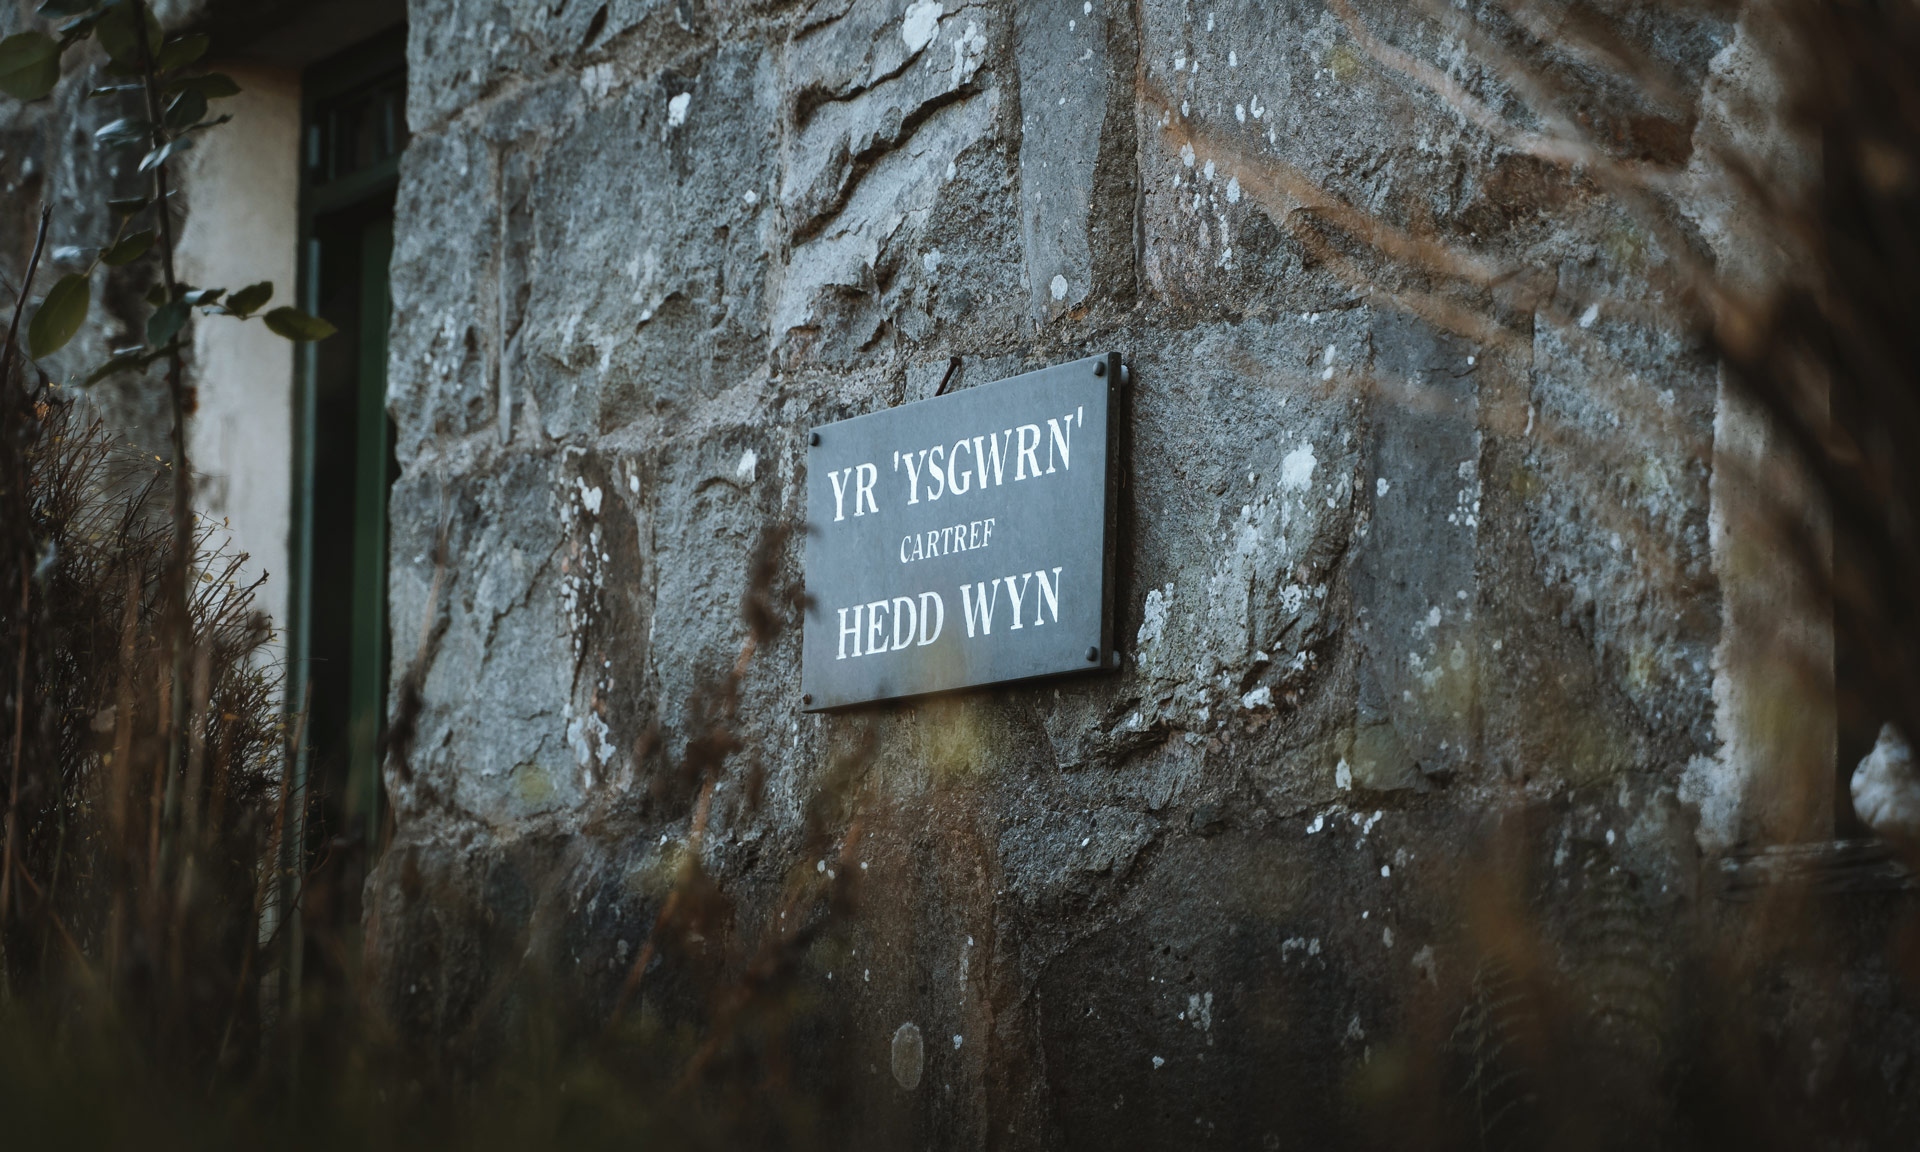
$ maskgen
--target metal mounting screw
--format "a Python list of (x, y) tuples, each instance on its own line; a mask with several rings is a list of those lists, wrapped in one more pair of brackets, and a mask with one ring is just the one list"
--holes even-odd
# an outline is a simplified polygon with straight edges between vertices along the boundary
[(1098, 647), (1089, 647), (1086, 654), (1086, 659), (1090, 662), (1099, 662), (1100, 654)]
[(1107, 362), (1103, 359), (1096, 362), (1094, 366), (1094, 372), (1096, 376), (1104, 376), (1107, 372)]
[(821, 439), (818, 432), (814, 432), (810, 434), (810, 440), (809, 442), (811, 446), (819, 446)]
[(811, 705), (813, 701), (813, 697), (812, 694), (803, 694), (802, 701), (803, 699), (803, 705)]

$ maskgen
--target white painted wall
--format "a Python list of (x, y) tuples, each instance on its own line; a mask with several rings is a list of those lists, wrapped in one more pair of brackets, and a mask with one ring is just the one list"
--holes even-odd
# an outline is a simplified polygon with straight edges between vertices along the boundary
[[(275, 621), (274, 657), (284, 656), (284, 627), (287, 620), (295, 347), (267, 330), (262, 322), (196, 316), (192, 354), (200, 408), (190, 427), (189, 453), (198, 477), (197, 508), (223, 523), (227, 544), (250, 557), (243, 570), (250, 580), (265, 572), (269, 578), (256, 603)], [(298, 247), (298, 195), (301, 105), (297, 71), (228, 64), (220, 66), (242, 87), (242, 93), (217, 105), (233, 122), (202, 134), (181, 168), (187, 221), (178, 245), (177, 270), (182, 279), (197, 286), (224, 286), (231, 291), (264, 279), (274, 282), (273, 306), (295, 302)]]

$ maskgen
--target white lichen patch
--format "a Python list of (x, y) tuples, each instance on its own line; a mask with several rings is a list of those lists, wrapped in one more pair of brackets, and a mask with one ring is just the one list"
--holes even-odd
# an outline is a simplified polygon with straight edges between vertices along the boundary
[(680, 93), (669, 99), (668, 106), (668, 116), (667, 123), (669, 128), (677, 128), (685, 124), (687, 119), (691, 101), (691, 93)]
[(977, 70), (984, 57), (987, 46), (986, 36), (971, 19), (963, 31), (954, 41), (951, 88), (956, 89)]
[(567, 738), (578, 765), (590, 774), (599, 766), (603, 766), (611, 761), (615, 750), (610, 739), (611, 733), (606, 723), (597, 713), (588, 712), (572, 718), (567, 727)]
[(1185, 1016), (1195, 1029), (1203, 1031), (1210, 1031), (1212, 1022), (1212, 1014), (1214, 995), (1210, 992), (1189, 994), (1188, 1007)]
[(1280, 485), (1285, 490), (1302, 490), (1310, 485), (1317, 462), (1313, 445), (1308, 442), (1289, 452), (1283, 460)]
[(611, 63), (599, 63), (588, 67), (581, 72), (580, 83), (583, 91), (589, 99), (595, 102), (603, 100), (610, 92), (614, 83), (614, 71)]
[(901, 24), (901, 36), (909, 54), (918, 53), (936, 38), (943, 5), (937, 0), (918, 0), (907, 7)]
[(1136, 645), (1143, 652), (1161, 641), (1165, 630), (1168, 609), (1173, 596), (1173, 586), (1170, 582), (1162, 589), (1150, 589), (1147, 594), (1142, 614), (1142, 621), (1136, 633)]
[(919, 1086), (924, 1068), (924, 1043), (920, 1029), (912, 1022), (905, 1022), (898, 1027), (891, 1038), (889, 1049), (889, 1062), (892, 1075), (901, 1088), (911, 1090)]

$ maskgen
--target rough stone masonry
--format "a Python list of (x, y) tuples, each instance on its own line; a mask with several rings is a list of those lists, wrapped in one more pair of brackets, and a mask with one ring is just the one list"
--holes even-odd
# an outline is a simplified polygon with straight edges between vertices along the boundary
[[(583, 1030), (611, 1013), (688, 850), (736, 904), (716, 935), (752, 942), (827, 909), (804, 894), (854, 869), (854, 906), (801, 964), (812, 1005), (808, 1081), (831, 1086), (868, 1139), (933, 1147), (1292, 1146), (1350, 1135), (1367, 1094), (1444, 1042), (1487, 963), (1469, 928), (1476, 899), (1509, 884), (1577, 968), (1594, 907), (1668, 973), (1711, 908), (1690, 781), (1713, 763), (1719, 597), (1708, 530), (1718, 371), (1697, 346), (1658, 325), (1662, 248), (1587, 179), (1524, 154), (1376, 59), (1319, 0), (820, 0), (469, 0), (412, 7), (407, 151), (399, 197), (389, 406), (399, 428), (391, 575), (396, 682), (430, 636), (423, 711), (405, 771), (390, 774), (397, 835), (369, 889), (382, 1010), (434, 1052), (484, 1047), (521, 1005), (516, 980), (543, 972)], [(801, 714), (797, 625), (752, 648), (741, 606), (761, 539), (802, 519), (806, 429), (933, 394), (956, 354), (960, 389), (1114, 347), (1131, 363), (1119, 556), (1120, 671), (820, 716)], [(1625, 34), (1684, 83), (1692, 108), (1654, 110), (1596, 81), (1590, 116), (1641, 162), (1689, 175), (1705, 97), (1741, 59), (1735, 19), (1655, 6), (1632, 10)], [(1517, 119), (1520, 101), (1450, 27), (1403, 4), (1363, 3), (1364, 27)], [(1425, 237), (1538, 275), (1454, 301), (1485, 324), (1447, 323), (1434, 270), (1384, 236)], [(715, 684), (742, 666), (732, 752), (709, 795), (678, 772), (716, 720)], [(699, 956), (663, 947), (641, 978), (639, 1005), (668, 1019), (690, 1012)], [(802, 580), (797, 534), (776, 555), (774, 593)], [(1676, 1029), (1672, 1004), (1629, 1023)], [(438, 535), (450, 560), (434, 595)]]

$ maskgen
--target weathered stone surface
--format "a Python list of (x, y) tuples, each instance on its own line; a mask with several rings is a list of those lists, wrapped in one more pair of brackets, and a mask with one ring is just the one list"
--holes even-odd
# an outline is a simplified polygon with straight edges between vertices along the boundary
[(1483, 513), (1479, 473), (1480, 431), (1474, 352), (1402, 313), (1379, 315), (1370, 334), (1378, 393), (1372, 417), (1375, 473), (1367, 538), (1357, 552), (1353, 571), (1357, 618), (1364, 637), (1352, 766), (1358, 778), (1374, 787), (1407, 781), (1409, 766), (1430, 774), (1448, 774), (1477, 757), (1479, 700), (1478, 525)]
[[(502, 948), (562, 958), (584, 1018), (607, 1013), (697, 827), (706, 871), (737, 904), (727, 931), (745, 942), (779, 931), (793, 888), (853, 870), (859, 909), (801, 965), (818, 1006), (814, 1082), (834, 1085), (875, 1141), (953, 1146), (1272, 1145), (1354, 1133), (1346, 1092), (1475, 979), (1475, 944), (1453, 927), (1510, 777), (1537, 781), (1534, 894), (1573, 893), (1550, 930), (1576, 941), (1592, 861), (1629, 869), (1666, 902), (1689, 900), (1692, 846), (1664, 757), (1698, 747), (1710, 704), (1697, 662), (1716, 634), (1702, 595), (1704, 378), (1685, 348), (1563, 310), (1604, 275), (1612, 297), (1646, 290), (1557, 171), (1540, 172), (1364, 52), (1335, 14), (1315, 5), (849, 3), (761, 9), (614, 6), (588, 48), (578, 10), (550, 18), (504, 8), (463, 37), (439, 14), (414, 33), (414, 146), (404, 170), (392, 400), (407, 470), (395, 497), (395, 636), (419, 634), (432, 572), (420, 558), (444, 508), (454, 540), (439, 643), (395, 849), (375, 883), (389, 972), (445, 971), (431, 1006), (395, 1009), (429, 1036), (486, 1014), (484, 958)], [(799, 714), (796, 632), (754, 646), (739, 608), (762, 533), (800, 520), (806, 427), (935, 393), (957, 353), (961, 388), (1095, 347), (1121, 347), (1132, 365), (1118, 581), (1125, 665), (1118, 673), (822, 716)], [(1349, 205), (1398, 235), (1423, 221), (1505, 258), (1566, 267), (1552, 302), (1482, 301), (1495, 330), (1450, 334), (1423, 303), (1421, 274), (1372, 250), (1330, 206)], [(737, 750), (706, 801), (679, 768), (720, 715), (714, 687), (738, 667)], [(662, 954), (648, 974), (647, 1011), (686, 1014), (701, 978), (685, 956)], [(494, 928), (409, 911), (408, 874), (481, 900)], [(1442, 50), (1434, 27), (1386, 5), (1362, 15), (1415, 54)], [(1626, 467), (1594, 454), (1629, 407), (1641, 418)], [(1713, 32), (1657, 33), (1697, 74)], [(1612, 394), (1622, 363), (1660, 400), (1650, 408)], [(1646, 538), (1614, 549), (1601, 494)], [(773, 592), (802, 578), (791, 538), (774, 558)]]
[[(1592, 5), (1671, 93), (1624, 84), (1526, 5), (1145, 0), (464, 0), (410, 6), (408, 145), (398, 200), (388, 405), (398, 431), (390, 580), (395, 675), (426, 661), (418, 733), (388, 770), (396, 833), (369, 887), (371, 997), (431, 1072), (470, 1075), (523, 1041), (596, 1037), (618, 1011), (670, 1037), (713, 1024), (713, 996), (764, 977), (793, 1057), (780, 1074), (835, 1116), (837, 1145), (1014, 1148), (1404, 1146), (1408, 1122), (1440, 1146), (1493, 1144), (1473, 1107), (1514, 986), (1564, 977), (1602, 1055), (1574, 1060), (1604, 1119), (1676, 1067), (1709, 1012), (1674, 989), (1724, 994), (1701, 941), (1746, 939), (1698, 846), (1735, 835), (1741, 766), (1725, 760), (1726, 551), (1708, 530), (1729, 413), (1712, 363), (1672, 321), (1677, 249), (1703, 247), (1745, 279), (1763, 275), (1745, 219), (1711, 177), (1717, 143), (1774, 152), (1742, 96), (1760, 50), (1719, 5)], [(799, 710), (797, 607), (808, 428), (1112, 348), (1129, 360), (1116, 566), (1119, 669), (820, 716)], [(1754, 961), (1762, 1024), (1800, 1097), (1849, 1074), (1915, 1101), (1911, 1008), (1890, 971), (1857, 962), (1893, 934), (1895, 911), (1821, 908), (1822, 946), (1862, 971), (1844, 999), (1785, 961)], [(54, 199), (71, 243), (94, 243), (132, 172), (83, 162), (89, 129), (123, 111), (65, 85), (52, 102), (0, 116), (7, 275), (23, 265), (33, 202)], [(1570, 130), (1686, 191), (1685, 212), (1650, 228), (1585, 167), (1544, 158), (1528, 133)], [(69, 373), (133, 330), (145, 284), (109, 273), (105, 325), (51, 363)], [(164, 436), (158, 390), (128, 382), (96, 392), (97, 407), (149, 445)], [(1578, 94), (1572, 125), (1541, 116), (1506, 61), (1539, 41), (1542, 76)], [(1808, 1036), (1851, 1033), (1874, 1041), (1801, 1061)]]
[[(1131, 61), (1127, 48), (1127, 20), (1113, 18), (1111, 5), (1091, 7), (1068, 0), (1019, 6), (1015, 56), (1020, 78), (1022, 227), (1031, 310), (1041, 320), (1078, 306), (1103, 287), (1106, 294), (1116, 293), (1113, 279), (1097, 286), (1095, 276), (1131, 278), (1132, 267), (1101, 266), (1096, 270), (1096, 247), (1110, 226), (1131, 215), (1131, 204), (1099, 203), (1104, 212), (1095, 217), (1102, 173), (1102, 153), (1131, 143), (1120, 127), (1131, 119), (1132, 102), (1122, 72)], [(1122, 233), (1118, 238), (1129, 250), (1131, 238)], [(1130, 172), (1119, 183), (1130, 184)]]
[(396, 453), (403, 462), (411, 459), (428, 443), (475, 433), (494, 424), (497, 408), (498, 327), (492, 323), (497, 301), (490, 275), (500, 229), (496, 220), (495, 159), (483, 141), (466, 136), (419, 135), (401, 160), (405, 169), (397, 211), (402, 219), (432, 219), (439, 222), (434, 232), (403, 228), (396, 232), (392, 279), (394, 306), (390, 343), (408, 354), (390, 358), (388, 396), (397, 431)]
[[(711, 1023), (709, 996), (772, 955), (801, 1088), (834, 1105), (845, 1142), (874, 1147), (1274, 1147), (1364, 1140), (1436, 1083), (1451, 1093), (1504, 964), (1576, 973), (1613, 1043), (1657, 1076), (1692, 1020), (1662, 995), (1712, 911), (1681, 765), (1714, 754), (1712, 654), (1722, 632), (1707, 515), (1716, 405), (1714, 367), (1659, 321), (1672, 255), (1596, 186), (1463, 114), (1468, 96), (1521, 127), (1537, 127), (1491, 51), (1530, 35), (1505, 8), (1313, 3), (948, 0), (469, 0), (413, 7), (388, 390), (402, 474), (391, 495), (394, 673), (427, 662), (418, 733), (389, 773), (396, 837), (369, 886), (373, 1000), (437, 1072), (483, 1069), (544, 1012), (560, 1037), (594, 1035), (619, 1010), (669, 1032)], [(1129, 359), (1117, 566), (1118, 670), (819, 716), (801, 709), (796, 613), (808, 427), (1110, 348)], [(1678, 104), (1595, 83), (1581, 122), (1644, 165), (1686, 170), (1701, 79), (1731, 33), (1713, 12), (1658, 7), (1620, 17), (1680, 88)], [(0, 127), (10, 226), (42, 191), (95, 198), (101, 179), (51, 171), (58, 118), (105, 108), (67, 104)], [(1385, 43), (1456, 84), (1450, 104), (1381, 50)], [(153, 393), (130, 390), (121, 419), (152, 425)], [(1549, 53), (1554, 75), (1592, 83), (1591, 62)], [(1436, 1143), (1471, 1130), (1443, 1108)]]
[[(910, 285), (954, 278), (940, 266), (969, 258), (967, 250), (942, 252), (926, 224), (941, 213), (938, 206), (981, 190), (982, 177), (959, 171), (968, 152), (984, 140), (1001, 114), (1001, 88), (985, 65), (990, 44), (1005, 42), (1006, 16), (982, 7), (964, 8), (942, 18), (937, 4), (919, 4), (897, 19), (888, 3), (860, 3), (844, 20), (811, 31), (792, 46), (798, 84), (791, 107), (779, 196), (789, 234), (770, 325), (777, 342), (793, 344), (788, 354), (842, 359), (870, 345), (891, 326), (889, 300)], [(899, 323), (925, 330), (924, 306)]]

